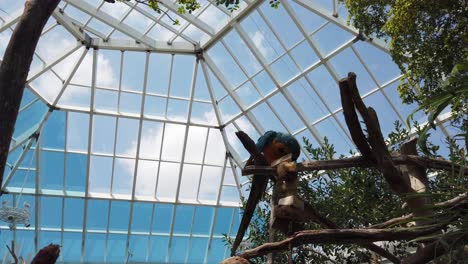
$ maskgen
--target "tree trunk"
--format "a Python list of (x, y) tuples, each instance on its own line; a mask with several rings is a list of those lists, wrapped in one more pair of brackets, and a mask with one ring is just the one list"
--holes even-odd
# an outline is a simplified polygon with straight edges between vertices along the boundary
[(5, 166), (12, 137), (28, 73), (36, 47), (42, 31), (47, 21), (58, 4), (61, 0), (26, 0), (24, 11), (21, 18), (16, 26), (5, 52), (3, 60), (0, 67), (0, 183), (3, 182), (3, 177)]

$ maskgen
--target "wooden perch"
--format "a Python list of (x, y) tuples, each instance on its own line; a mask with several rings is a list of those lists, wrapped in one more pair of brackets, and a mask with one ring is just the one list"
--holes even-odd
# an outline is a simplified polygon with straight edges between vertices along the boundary
[(271, 252), (286, 251), (291, 243), (293, 247), (304, 244), (357, 244), (370, 243), (380, 241), (409, 240), (425, 235), (433, 233), (439, 230), (441, 226), (432, 226), (434, 227), (415, 229), (404, 229), (400, 228), (396, 229), (387, 229), (383, 230), (379, 229), (337, 229), (309, 230), (301, 231), (288, 238), (278, 242), (266, 243), (256, 248), (246, 251), (239, 255), (241, 258), (249, 259), (265, 255)]
[[(406, 155), (392, 152), (391, 157), (395, 165), (401, 165), (414, 164), (426, 169), (431, 169), (440, 170), (457, 173), (463, 172), (464, 175), (468, 175), (468, 168), (446, 160), (424, 157), (413, 155)], [(362, 156), (354, 157), (332, 160), (319, 160), (307, 161), (297, 164), (297, 172), (306, 171), (313, 171), (328, 170), (349, 168), (358, 167), (364, 167), (366, 168), (375, 167), (375, 165)], [(242, 171), (242, 175), (272, 175), (276, 174), (275, 169), (268, 166), (263, 166), (253, 165), (251, 166), (246, 166)]]

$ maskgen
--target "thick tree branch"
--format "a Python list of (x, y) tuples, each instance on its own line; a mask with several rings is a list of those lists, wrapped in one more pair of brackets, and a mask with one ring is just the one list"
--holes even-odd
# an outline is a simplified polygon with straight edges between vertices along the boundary
[[(464, 175), (468, 175), (468, 168), (446, 160), (424, 157), (413, 155), (405, 155), (392, 152), (391, 157), (395, 165), (403, 165), (412, 164), (420, 166), (426, 169), (432, 169), (458, 173), (463, 172)], [(328, 170), (349, 168), (358, 167), (366, 168), (375, 167), (375, 165), (370, 162), (364, 157), (360, 156), (354, 157), (333, 160), (321, 160), (307, 161), (297, 164), (297, 171), (313, 171)], [(263, 166), (253, 165), (251, 166), (246, 166), (242, 171), (242, 175), (272, 175), (276, 174), (276, 170), (268, 166)]]
[(304, 244), (359, 244), (370, 243), (379, 241), (410, 240), (420, 236), (431, 234), (439, 230), (441, 226), (434, 226), (434, 227), (415, 229), (388, 229), (384, 230), (376, 229), (336, 229), (314, 230), (307, 230), (298, 232), (288, 238), (278, 242), (270, 243), (266, 243), (256, 248), (246, 251), (239, 255), (240, 257), (248, 259), (265, 255), (271, 252), (286, 251), (291, 243), (293, 247)]
[(369, 146), (366, 138), (362, 130), (359, 120), (355, 111), (351, 89), (350, 90), (348, 78), (345, 78), (339, 81), (339, 85), (344, 117), (352, 138), (358, 149), (365, 158), (369, 161), (375, 161), (374, 157), (375, 155)]
[[(239, 227), (231, 249), (231, 255), (234, 255), (243, 238), (246, 231), (250, 223), (252, 217), (255, 211), (257, 205), (264, 193), (267, 187), (268, 182), (268, 178), (260, 179), (262, 178), (253, 181), (249, 195)], [(255, 164), (264, 165), (270, 165), (267, 161), (257, 148), (254, 142), (247, 134), (242, 131), (238, 131), (236, 135), (247, 150), (251, 155), (251, 157), (248, 162), (249, 163), (255, 160)], [(263, 177), (261, 176), (253, 176), (256, 177)]]
[(0, 182), (2, 182), (10, 144), (12, 137), (28, 73), (32, 60), (35, 49), (42, 31), (47, 21), (58, 4), (61, 0), (28, 0), (25, 4), (24, 12), (13, 33), (4, 55), (0, 68), (0, 168)]

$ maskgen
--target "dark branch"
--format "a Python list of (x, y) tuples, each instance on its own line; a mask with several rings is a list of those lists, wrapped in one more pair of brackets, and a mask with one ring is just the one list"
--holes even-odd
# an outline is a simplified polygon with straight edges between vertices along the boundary
[(374, 161), (374, 157), (375, 155), (369, 146), (366, 138), (362, 130), (359, 120), (355, 111), (354, 105), (348, 78), (346, 78), (339, 81), (339, 85), (344, 117), (352, 138), (358, 149), (364, 157), (365, 157), (370, 161)]
[(15, 246), (14, 244), (14, 240), (12, 240), (11, 243), (11, 249), (7, 244), (6, 246), (8, 250), (12, 256), (14, 260), (14, 264), (17, 264), (18, 263), (18, 259), (14, 251)]
[[(412, 164), (420, 166), (426, 169), (444, 170), (445, 171), (458, 173), (462, 171), (464, 175), (468, 175), (468, 168), (446, 160), (423, 157), (412, 155), (407, 155), (392, 153), (391, 157), (395, 165), (403, 165)], [(349, 168), (358, 167), (365, 167), (363, 168), (375, 167), (375, 165), (370, 162), (365, 158), (361, 156), (334, 160), (321, 160), (307, 161), (297, 164), (297, 171), (313, 171), (328, 170)], [(275, 169), (268, 166), (259, 166), (256, 165), (252, 166), (246, 166), (244, 170), (242, 170), (242, 175), (271, 175), (276, 173)]]
[(363, 244), (381, 241), (410, 240), (420, 236), (431, 234), (439, 230), (441, 226), (434, 226), (434, 227), (414, 229), (388, 229), (384, 230), (376, 229), (336, 229), (314, 230), (307, 230), (298, 232), (286, 239), (278, 242), (266, 243), (256, 248), (246, 251), (239, 255), (240, 257), (248, 259), (265, 255), (271, 252), (275, 252), (287, 250), (290, 244), (294, 246), (305, 244)]

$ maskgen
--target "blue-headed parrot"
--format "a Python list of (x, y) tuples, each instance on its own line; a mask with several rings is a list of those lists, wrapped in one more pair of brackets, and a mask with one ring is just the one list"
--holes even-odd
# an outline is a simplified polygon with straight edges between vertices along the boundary
[[(267, 131), (264, 135), (259, 138), (256, 144), (257, 149), (264, 154), (266, 161), (270, 164), (276, 160), (288, 154), (292, 154), (292, 160), (296, 161), (300, 154), (300, 146), (296, 138), (289, 134), (275, 131)], [(268, 183), (268, 178), (264, 176), (253, 175), (251, 189), (239, 228), (237, 235), (232, 246), (231, 256), (235, 255), (238, 246), (241, 242), (247, 228), (250, 222), (256, 207), (265, 191)], [(248, 160), (247, 165), (251, 165), (252, 159)]]

